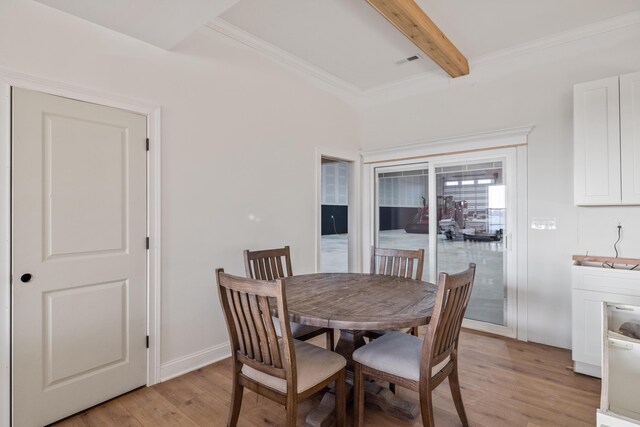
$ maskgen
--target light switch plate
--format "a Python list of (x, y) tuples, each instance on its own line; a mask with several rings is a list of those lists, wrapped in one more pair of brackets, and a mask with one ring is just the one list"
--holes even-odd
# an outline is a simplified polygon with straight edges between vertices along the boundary
[(553, 218), (533, 217), (531, 223), (531, 229), (538, 230), (557, 230), (557, 218)]

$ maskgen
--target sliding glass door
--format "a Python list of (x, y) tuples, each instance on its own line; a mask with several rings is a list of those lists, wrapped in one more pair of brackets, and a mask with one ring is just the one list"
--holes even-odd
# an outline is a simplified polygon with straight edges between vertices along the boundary
[(376, 231), (377, 229), (377, 247), (400, 249), (425, 249), (425, 255), (423, 277), (425, 281), (429, 276), (428, 247), (429, 243), (428, 230), (428, 178), (429, 172), (427, 164), (413, 165), (389, 168), (380, 168), (376, 176), (377, 188)]
[(517, 285), (516, 259), (513, 250), (516, 208), (515, 185), (515, 154), (502, 150), (494, 158), (487, 154), (473, 157), (457, 155), (432, 157), (428, 163), (375, 167), (376, 187), (376, 241), (378, 246), (405, 249), (426, 248), (426, 254), (424, 279), (435, 283), (440, 272), (454, 273), (465, 270), (471, 262), (477, 266), (474, 288), (465, 318), (465, 326), (509, 336), (516, 335), (517, 303), (516, 293)]
[(453, 272), (465, 270), (470, 263), (475, 263), (477, 267), (474, 288), (465, 318), (500, 326), (507, 326), (508, 295), (507, 290), (507, 253), (505, 249), (505, 236), (509, 231), (506, 226), (507, 209), (506, 208), (505, 161), (500, 159), (492, 161), (468, 162), (443, 166), (435, 165), (436, 177), (436, 193), (438, 209), (437, 272)]

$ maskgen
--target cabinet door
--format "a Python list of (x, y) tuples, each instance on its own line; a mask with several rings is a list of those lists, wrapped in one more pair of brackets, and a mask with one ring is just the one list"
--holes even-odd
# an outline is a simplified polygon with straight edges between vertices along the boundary
[(621, 152), (622, 184), (622, 203), (629, 205), (631, 204), (640, 205), (640, 72), (627, 74), (620, 77)]
[(573, 290), (572, 325), (573, 332), (572, 339), (573, 360), (597, 366), (601, 366), (602, 343), (603, 339), (602, 303), (607, 300), (606, 294), (598, 292), (579, 290)]
[(574, 85), (574, 200), (576, 205), (619, 205), (621, 200), (620, 151), (619, 92), (618, 76), (597, 81)]

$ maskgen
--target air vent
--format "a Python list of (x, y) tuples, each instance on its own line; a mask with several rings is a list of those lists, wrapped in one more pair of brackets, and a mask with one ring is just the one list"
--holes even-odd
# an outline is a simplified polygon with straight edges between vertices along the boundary
[(422, 56), (416, 54), (400, 60), (395, 62), (397, 65), (401, 65), (405, 63), (412, 62), (417, 60), (422, 59)]

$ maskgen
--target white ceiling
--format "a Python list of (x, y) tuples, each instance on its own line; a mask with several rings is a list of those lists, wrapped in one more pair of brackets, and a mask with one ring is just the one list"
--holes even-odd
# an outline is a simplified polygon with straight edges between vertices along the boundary
[[(204, 25), (218, 17), (211, 27), (223, 32), (232, 32), (261, 46), (263, 51), (282, 52), (297, 59), (311, 74), (327, 76), (356, 92), (366, 91), (434, 71), (445, 81), (449, 77), (364, 0), (35, 0), (41, 3), (169, 50)], [(470, 61), (472, 76), (474, 61), (484, 56), (547, 37), (556, 35), (617, 16), (640, 10), (640, 0), (415, 0)], [(397, 63), (416, 54), (422, 58), (412, 62)], [(220, 30), (220, 21), (227, 26)]]
[[(367, 90), (424, 73), (438, 67), (422, 54), (418, 49), (363, 0), (242, 0), (222, 14), (220, 18), (238, 28), (362, 90)], [(640, 10), (640, 0), (416, 0), (422, 8), (471, 62), (482, 56), (637, 10)], [(397, 61), (415, 54), (423, 55), (423, 59), (398, 65)]]
[(238, 0), (86, 0), (35, 0), (39, 2), (105, 27), (147, 42), (165, 49), (170, 49), (214, 18)]

